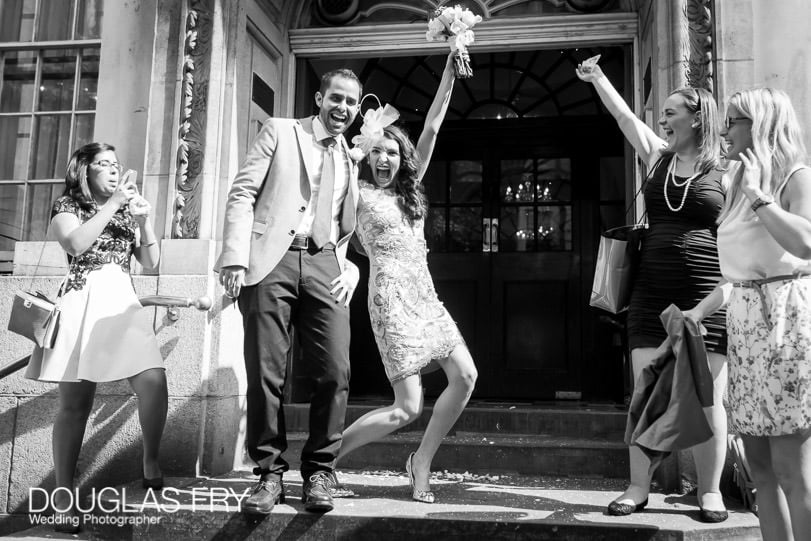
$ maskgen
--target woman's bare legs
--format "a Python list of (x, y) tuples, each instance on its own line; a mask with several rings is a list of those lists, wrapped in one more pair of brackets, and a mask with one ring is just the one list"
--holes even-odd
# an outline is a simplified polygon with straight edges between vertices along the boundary
[(420, 445), (415, 454), (412, 463), (416, 490), (430, 491), (429, 479), (432, 460), (443, 439), (451, 429), (466, 405), (473, 391), (477, 377), (477, 371), (467, 348), (463, 345), (459, 345), (451, 353), (448, 358), (439, 361), (440, 365), (445, 372), (448, 380), (448, 385), (438, 398), (434, 406), (431, 418), (427, 426)]
[[(773, 467), (772, 448), (768, 437), (741, 435), (747, 460), (757, 492), (756, 497), (761, 533), (765, 541), (792, 541), (793, 537), (791, 531), (789, 509), (784, 492), (781, 488)], [(794, 464), (795, 472), (801, 464)]]
[(806, 429), (794, 434), (768, 438), (771, 451), (771, 462), (774, 473), (785, 498), (790, 518), (790, 527), (795, 540), (806, 539), (811, 539), (811, 429)]
[[(625, 492), (619, 497), (615, 501), (621, 504), (638, 505), (648, 498), (651, 482), (650, 461), (644, 453), (636, 446), (629, 446), (630, 483)], [(639, 376), (644, 369), (651, 364), (658, 354), (658, 348), (636, 348), (631, 351), (633, 381), (635, 385)]]
[(152, 479), (160, 477), (159, 453), (160, 443), (167, 415), (168, 403), (168, 394), (165, 370), (156, 368), (147, 370), (129, 378), (128, 380), (138, 398), (139, 420), (142, 432), (143, 442), (143, 474), (145, 478)]
[[(709, 353), (710, 366), (714, 381), (714, 405), (704, 410), (714, 436), (708, 441), (693, 448), (698, 478), (700, 504), (710, 511), (720, 511), (725, 509), (720, 494), (719, 484), (726, 454), (726, 415), (722, 403), (722, 398), (726, 383), (726, 358), (721, 354)], [(636, 446), (630, 446), (629, 450), (630, 466), (630, 484), (624, 493), (614, 501), (622, 504), (637, 505), (647, 499), (650, 489), (651, 480), (650, 461), (644, 453)], [(660, 348), (635, 348), (631, 353), (634, 383), (640, 374), (660, 353)]]
[[(477, 376), (477, 372), (467, 348), (460, 345), (455, 348), (448, 358), (438, 361), (448, 378), (448, 385), (437, 400), (420, 446), (415, 454), (412, 462), (416, 488), (428, 492), (431, 462), (442, 440), (456, 421), (470, 398)], [(357, 420), (344, 431), (341, 449), (338, 460), (355, 449), (382, 438), (397, 429), (419, 418), (423, 408), (423, 391), (419, 375), (413, 375), (394, 384), (395, 402), (390, 406), (376, 409), (366, 414)]]
[(341, 448), (338, 457), (338, 461), (352, 451), (367, 444), (381, 439), (395, 430), (404, 426), (414, 421), (421, 415), (423, 407), (423, 392), (419, 373), (415, 374), (397, 382), (392, 385), (395, 396), (394, 403), (390, 406), (379, 408), (369, 412), (358, 419), (343, 431)]
[[(96, 384), (87, 380), (77, 382), (59, 382), (59, 409), (54, 423), (52, 441), (56, 487), (73, 491), (75, 471), (82, 444), (88, 418), (91, 412), (95, 396)], [(55, 496), (57, 507), (63, 509), (68, 505), (64, 501), (69, 497), (59, 491)]]
[(705, 442), (691, 448), (696, 468), (698, 487), (698, 498), (699, 506), (709, 511), (722, 511), (726, 510), (720, 491), (720, 481), (726, 457), (727, 441), (727, 414), (722, 402), (727, 382), (727, 364), (725, 356), (717, 353), (708, 352), (708, 359), (713, 379), (713, 406), (703, 409), (713, 434), (711, 438)]

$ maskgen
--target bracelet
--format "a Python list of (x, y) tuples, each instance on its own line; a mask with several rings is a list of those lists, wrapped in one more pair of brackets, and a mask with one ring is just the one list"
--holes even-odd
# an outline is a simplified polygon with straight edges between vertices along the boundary
[(756, 198), (756, 199), (751, 205), (751, 209), (754, 213), (760, 208), (771, 204), (774, 202), (774, 198), (772, 196), (764, 195)]
[(157, 244), (157, 239), (151, 242), (147, 243), (142, 243), (141, 242), (140, 247), (148, 247)]

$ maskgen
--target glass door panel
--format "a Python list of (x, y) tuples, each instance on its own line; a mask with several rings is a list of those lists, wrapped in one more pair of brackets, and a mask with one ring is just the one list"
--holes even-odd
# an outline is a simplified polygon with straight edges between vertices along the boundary
[(569, 158), (526, 158), (500, 161), (499, 197), (498, 204), (499, 242), (501, 251), (517, 252), (568, 251), (572, 249), (571, 212), (571, 163)]
[(470, 160), (457, 160), (447, 161), (437, 160), (431, 164), (423, 180), (423, 184), (429, 207), (425, 228), (425, 234), (428, 248), (431, 252), (442, 253), (452, 253), (482, 251), (483, 221), (483, 170), (482, 161)]

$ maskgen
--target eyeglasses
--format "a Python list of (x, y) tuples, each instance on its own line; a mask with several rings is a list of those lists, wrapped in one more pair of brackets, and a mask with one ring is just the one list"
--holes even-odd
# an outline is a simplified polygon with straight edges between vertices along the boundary
[(725, 120), (725, 128), (728, 130), (738, 122), (741, 121), (751, 121), (752, 119), (745, 117), (727, 117)]
[(101, 167), (107, 168), (108, 170), (112, 168), (116, 169), (120, 174), (124, 168), (120, 163), (116, 162), (112, 162), (108, 160), (98, 160), (89, 164), (94, 165)]

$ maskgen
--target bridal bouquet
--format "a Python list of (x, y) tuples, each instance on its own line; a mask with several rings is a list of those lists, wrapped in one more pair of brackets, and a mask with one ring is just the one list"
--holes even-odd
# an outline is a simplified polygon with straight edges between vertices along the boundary
[(474, 40), (473, 26), (482, 21), (482, 16), (473, 14), (469, 9), (458, 6), (439, 8), (434, 12), (434, 17), (428, 21), (427, 41), (448, 40), (451, 49), (454, 53), (454, 70), (457, 78), (467, 78), (472, 77), (468, 47)]

